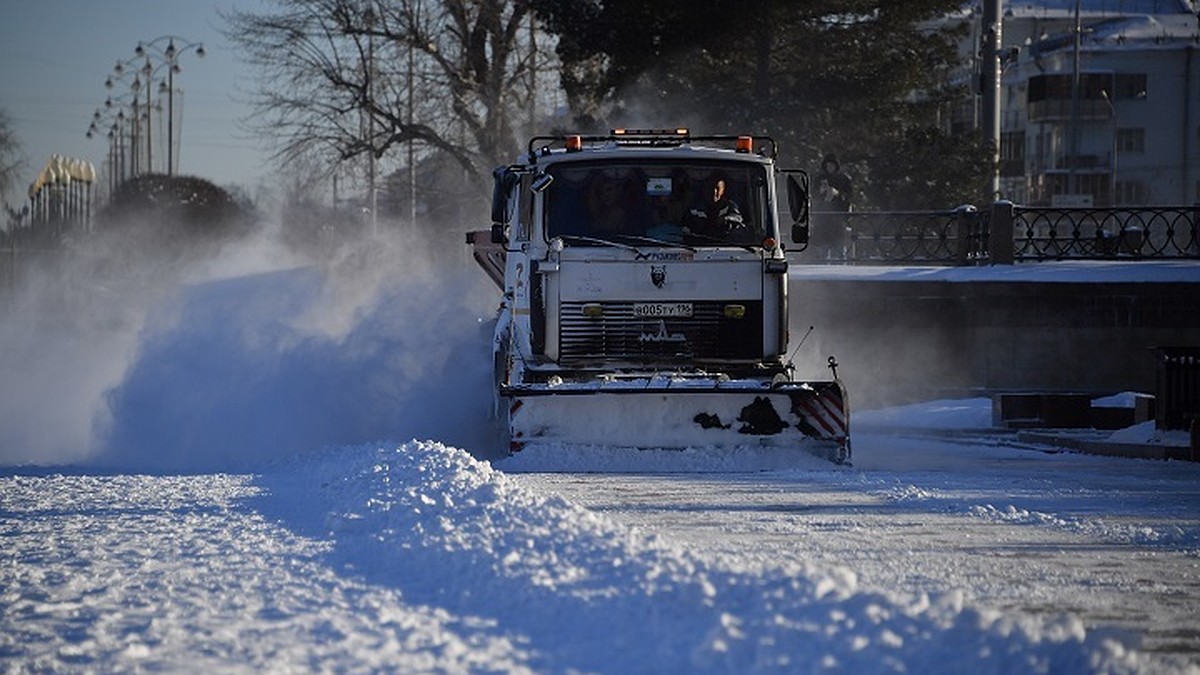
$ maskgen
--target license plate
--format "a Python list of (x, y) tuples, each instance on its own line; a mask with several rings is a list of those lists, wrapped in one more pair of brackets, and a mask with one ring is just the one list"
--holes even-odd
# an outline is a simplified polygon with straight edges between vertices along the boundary
[(635, 303), (633, 307), (635, 317), (666, 318), (688, 318), (693, 316), (693, 303)]

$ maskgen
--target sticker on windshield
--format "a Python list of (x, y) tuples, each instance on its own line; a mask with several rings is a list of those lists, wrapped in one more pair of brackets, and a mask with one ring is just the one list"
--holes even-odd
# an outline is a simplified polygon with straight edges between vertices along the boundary
[(647, 178), (646, 194), (650, 196), (669, 196), (672, 192), (672, 181), (670, 177), (652, 178)]

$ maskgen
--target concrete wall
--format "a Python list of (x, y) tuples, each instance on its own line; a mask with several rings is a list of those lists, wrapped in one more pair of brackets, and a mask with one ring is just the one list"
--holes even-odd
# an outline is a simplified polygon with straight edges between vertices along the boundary
[(794, 346), (811, 324), (816, 329), (795, 355), (798, 377), (821, 377), (826, 357), (836, 355), (855, 410), (940, 398), (984, 395), (1000, 391), (1053, 391), (1104, 394), (1122, 391), (1154, 392), (1155, 382), (1154, 346), (1200, 346), (1200, 283), (1053, 283), (876, 281), (858, 280), (806, 280), (792, 285), (790, 312)]

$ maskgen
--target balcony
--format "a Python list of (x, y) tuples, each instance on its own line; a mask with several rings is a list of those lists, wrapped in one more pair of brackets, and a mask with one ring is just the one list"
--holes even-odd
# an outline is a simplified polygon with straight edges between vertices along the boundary
[[(1042, 122), (1067, 121), (1071, 119), (1072, 111), (1072, 103), (1070, 99), (1048, 99), (1028, 103), (1028, 118), (1030, 122)], [(1087, 121), (1109, 120), (1112, 115), (1112, 109), (1108, 102), (1102, 99), (1081, 99), (1079, 103), (1079, 119)]]

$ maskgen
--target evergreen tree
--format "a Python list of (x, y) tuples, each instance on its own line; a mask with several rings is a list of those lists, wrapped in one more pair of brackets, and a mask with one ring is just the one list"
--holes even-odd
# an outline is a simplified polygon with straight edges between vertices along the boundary
[(843, 0), (831, 11), (830, 3), (813, 0), (746, 0), (735, 4), (709, 0), (660, 0), (651, 4), (633, 0), (540, 0), (536, 8), (549, 30), (557, 34), (563, 85), (579, 125), (593, 131), (610, 126), (689, 126), (697, 130), (766, 133), (780, 141), (783, 163), (815, 169), (824, 154), (835, 151), (856, 182), (856, 206), (896, 209), (939, 208), (988, 199), (981, 191), (990, 158), (983, 137), (950, 137), (936, 127), (937, 111), (969, 94), (947, 84), (958, 61), (957, 38), (938, 19), (960, 8), (960, 0)]

